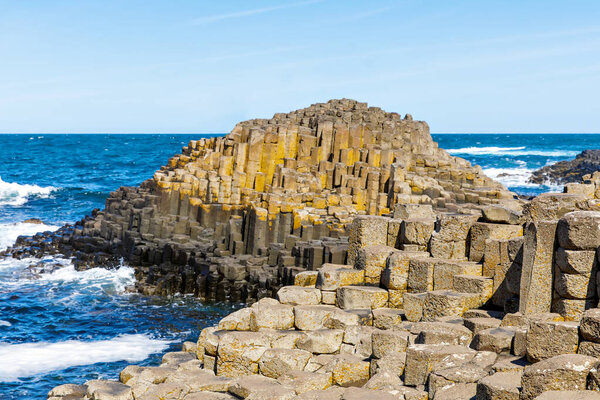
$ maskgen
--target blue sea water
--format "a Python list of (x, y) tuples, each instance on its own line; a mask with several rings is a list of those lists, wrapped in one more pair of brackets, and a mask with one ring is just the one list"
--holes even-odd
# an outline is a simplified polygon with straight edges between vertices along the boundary
[[(125, 287), (134, 283), (133, 268), (124, 266), (114, 272), (98, 268), (81, 272), (75, 271), (69, 260), (46, 258), (45, 265), (60, 263), (63, 267), (44, 273), (31, 273), (27, 267), (40, 260), (0, 260), (0, 399), (43, 399), (52, 387), (65, 383), (80, 383), (99, 377), (117, 379), (119, 371), (129, 364), (160, 363), (163, 352), (179, 350), (182, 341), (197, 339), (200, 329), (213, 323), (240, 305), (204, 304), (191, 297), (153, 298), (125, 292)], [(40, 230), (53, 230), (62, 224), (80, 219), (95, 208), (102, 208), (109, 192), (123, 185), (137, 185), (149, 177), (193, 138), (201, 135), (0, 135), (0, 249), (7, 247), (21, 234), (33, 234)], [(21, 222), (29, 218), (40, 218), (46, 225), (26, 224)]]
[[(162, 299), (126, 293), (125, 287), (134, 283), (133, 269), (125, 265), (115, 271), (100, 269), (76, 272), (68, 259), (48, 258), (43, 263), (63, 265), (58, 269), (32, 273), (28, 266), (38, 260), (0, 260), (0, 399), (41, 399), (54, 386), (65, 383), (80, 383), (99, 377), (115, 379), (124, 365), (157, 363), (164, 352), (176, 350), (183, 340), (196, 340), (200, 328), (212, 324), (237, 306), (220, 304), (204, 304), (191, 297), (178, 296)], [(109, 192), (123, 185), (139, 185), (190, 141), (203, 135), (37, 135), (0, 135), (0, 250), (12, 244), (18, 235), (53, 229), (80, 219), (95, 208), (102, 208)], [(532, 170), (557, 161), (572, 158), (586, 148), (600, 148), (600, 135), (435, 134), (434, 139), (452, 154), (481, 165), (485, 172), (519, 193), (531, 195), (560, 188), (526, 183)], [(40, 218), (46, 225), (22, 223), (29, 218)]]
[(503, 183), (510, 189), (520, 194), (533, 195), (551, 191), (562, 191), (562, 187), (547, 185), (536, 185), (528, 182), (531, 172), (544, 166), (552, 164), (562, 160), (571, 160), (584, 149), (600, 149), (600, 134), (433, 134), (433, 139), (438, 142), (440, 148), (446, 149), (452, 155), (464, 158), (474, 164), (480, 165), (487, 175)]

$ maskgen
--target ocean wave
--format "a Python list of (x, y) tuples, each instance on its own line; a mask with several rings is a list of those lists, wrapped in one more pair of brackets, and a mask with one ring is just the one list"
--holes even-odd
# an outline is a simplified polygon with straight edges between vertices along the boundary
[(529, 182), (529, 179), (534, 169), (527, 168), (523, 166), (523, 163), (519, 163), (520, 167), (506, 168), (484, 168), (483, 171), (486, 175), (500, 182), (508, 187), (533, 188), (538, 188), (542, 187), (546, 189), (550, 192), (560, 192), (564, 188), (560, 185), (541, 185)]
[(35, 235), (37, 233), (47, 231), (54, 231), (58, 229), (58, 226), (42, 224), (28, 223), (20, 223), (6, 224), (0, 223), (0, 251), (14, 244), (18, 236), (24, 235), (29, 236)]
[(121, 293), (125, 293), (127, 287), (135, 284), (134, 268), (124, 265), (116, 269), (107, 269), (99, 267), (81, 271), (75, 270), (73, 264), (69, 262), (69, 265), (59, 268), (49, 273), (41, 275), (39, 281), (56, 284), (73, 283), (89, 288), (96, 288), (112, 292)]
[(107, 340), (88, 341), (70, 340), (59, 342), (42, 342), (11, 344), (7, 343), (0, 343), (0, 382), (16, 381), (20, 378), (81, 365), (89, 365), (101, 362), (114, 362), (118, 361), (137, 362), (146, 359), (149, 355), (163, 351), (169, 346), (170, 341), (154, 339), (144, 334), (126, 334)]
[(127, 293), (127, 287), (135, 284), (134, 268), (124, 265), (116, 269), (107, 269), (99, 267), (77, 272), (71, 260), (56, 256), (52, 256), (41, 260), (36, 258), (26, 258), (18, 260), (10, 258), (0, 259), (0, 287), (20, 287), (26, 285), (46, 285), (45, 292), (54, 286), (73, 285), (72, 296), (77, 296), (84, 292), (101, 292), (119, 294)]
[(574, 157), (579, 153), (578, 151), (558, 150), (551, 150), (547, 151), (541, 150), (525, 150), (526, 146), (514, 147), (493, 147), (469, 147), (453, 149), (446, 149), (447, 152), (453, 155), (487, 155), (510, 156), (530, 156), (553, 157)]
[(42, 187), (37, 185), (13, 183), (3, 181), (0, 176), (0, 206), (4, 205), (19, 206), (25, 204), (32, 197), (46, 198), (54, 191), (59, 189), (52, 186)]

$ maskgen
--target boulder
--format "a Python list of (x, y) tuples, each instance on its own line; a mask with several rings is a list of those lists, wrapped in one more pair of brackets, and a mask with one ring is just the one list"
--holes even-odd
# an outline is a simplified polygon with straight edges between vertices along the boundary
[(314, 288), (310, 288), (298, 286), (283, 286), (277, 293), (278, 300), (283, 304), (298, 305), (311, 305), (320, 304), (321, 300), (321, 290)]
[(519, 400), (521, 385), (522, 372), (499, 372), (494, 374), (484, 377), (477, 383), (477, 393), (476, 398), (479, 400)]
[(87, 392), (87, 387), (84, 385), (68, 384), (64, 384), (55, 387), (49, 392), (47, 396), (48, 400), (73, 400), (80, 399), (85, 397)]
[(250, 330), (250, 316), (253, 309), (246, 307), (230, 314), (225, 317), (219, 321), (218, 328), (220, 330), (236, 330), (243, 331)]
[(432, 234), (435, 229), (435, 219), (431, 218), (416, 218), (412, 217), (403, 221), (400, 228), (400, 239), (403, 244), (417, 245), (425, 249), (427, 248)]
[(594, 211), (576, 211), (565, 214), (559, 221), (556, 232), (559, 244), (562, 248), (572, 250), (596, 250), (600, 245), (600, 212)]
[(404, 353), (408, 345), (410, 335), (408, 331), (400, 330), (374, 330), (372, 334), (372, 353), (375, 358), (382, 358), (388, 355), (400, 353)]
[(301, 338), (300, 338), (296, 344), (297, 348), (313, 353), (322, 354), (330, 354), (338, 352), (342, 343), (342, 340), (344, 336), (344, 331), (337, 329), (323, 329), (319, 330), (307, 331), (305, 335)]
[(415, 344), (408, 346), (406, 353), (405, 377), (404, 380), (406, 385), (416, 386), (426, 384), (430, 372), (436, 363), (440, 361), (448, 355), (457, 355), (475, 353), (475, 351), (464, 346), (446, 345)]
[(434, 270), (436, 263), (443, 260), (436, 258), (414, 258), (410, 260), (407, 279), (407, 288), (410, 292), (415, 293), (430, 291), (434, 290)]
[(530, 362), (536, 362), (562, 354), (576, 354), (579, 341), (579, 327), (577, 323), (571, 322), (540, 321), (532, 320), (529, 325), (529, 329), (526, 337), (527, 357)]
[(454, 277), (457, 275), (481, 276), (482, 272), (482, 265), (474, 262), (448, 261), (440, 261), (435, 264), (433, 280), (435, 290), (452, 290), (454, 287)]
[(473, 318), (465, 318), (464, 323), (465, 327), (472, 331), (474, 335), (483, 330), (488, 329), (496, 328), (500, 327), (502, 321), (498, 319), (494, 318), (486, 317), (477, 317)]
[(578, 274), (589, 276), (597, 271), (596, 251), (592, 250), (569, 250), (559, 247), (555, 253), (555, 264), (563, 273)]
[(459, 293), (449, 290), (437, 290), (435, 291), (427, 292), (425, 296), (425, 300), (423, 304), (423, 320), (428, 321), (432, 321), (441, 317), (451, 316), (453, 317), (460, 316), (477, 302), (479, 296), (465, 293)]
[(291, 329), (294, 325), (294, 313), (292, 305), (282, 304), (273, 299), (269, 299), (265, 298), (256, 303), (251, 306), (250, 323), (250, 330), (257, 331), (262, 328), (275, 329)]
[(523, 214), (519, 211), (513, 210), (507, 207), (499, 205), (491, 205), (483, 208), (483, 216), (486, 222), (495, 223), (499, 223), (517, 225), (521, 224), (523, 220)]
[(469, 261), (481, 262), (483, 258), (485, 247), (485, 241), (488, 239), (511, 239), (519, 236), (523, 236), (523, 227), (520, 225), (513, 225), (477, 222), (472, 225), (470, 233)]
[(399, 251), (395, 248), (383, 245), (373, 245), (371, 246), (363, 247), (358, 252), (356, 260), (354, 265), (356, 269), (364, 271), (365, 281), (368, 284), (374, 284), (378, 285), (380, 281), (382, 272), (386, 266), (388, 257), (390, 254)]
[(333, 383), (343, 387), (358, 386), (362, 386), (369, 380), (369, 371), (370, 365), (368, 361), (363, 361), (360, 357), (342, 354), (333, 357), (319, 372), (328, 372), (332, 374)]
[(86, 395), (92, 400), (132, 400), (134, 399), (131, 387), (119, 382), (104, 380), (90, 380), (85, 383), (85, 387), (87, 388)]
[(363, 386), (365, 389), (378, 390), (392, 389), (398, 386), (402, 386), (402, 382), (400, 378), (394, 373), (387, 371), (383, 370), (372, 375), (368, 382)]
[(288, 372), (281, 374), (278, 379), (280, 383), (290, 387), (298, 394), (300, 394), (315, 390), (324, 390), (332, 385), (332, 375), (329, 373), (322, 373), (302, 371), (288, 371)]
[(163, 355), (162, 360), (162, 364), (173, 365), (178, 365), (185, 362), (197, 359), (196, 355), (197, 354), (183, 351), (178, 352), (168, 352)]
[(317, 279), (318, 271), (303, 271), (296, 274), (294, 278), (294, 285), (298, 286), (307, 287), (314, 287), (316, 283)]
[(394, 354), (389, 354), (381, 358), (371, 360), (370, 371), (371, 377), (377, 373), (382, 371), (386, 371), (400, 377), (402, 376), (404, 371), (406, 360), (406, 353), (398, 353)]
[(161, 399), (182, 399), (188, 394), (190, 389), (187, 385), (179, 382), (165, 382), (155, 385), (150, 385), (145, 392), (141, 396), (136, 394), (135, 398), (140, 400)]
[(373, 318), (373, 326), (380, 329), (392, 329), (401, 325), (404, 314), (405, 313), (401, 310), (393, 308), (381, 308), (372, 310)]
[(229, 389), (230, 393), (241, 398), (249, 398), (259, 400), (285, 400), (292, 399), (296, 394), (294, 390), (284, 385), (281, 385), (277, 380), (259, 375), (240, 377)]
[(497, 353), (510, 353), (515, 332), (513, 329), (503, 328), (488, 328), (490, 329), (485, 329), (479, 332), (475, 335), (471, 344), (472, 348), (479, 351), (489, 351)]
[(567, 213), (581, 209), (586, 206), (587, 200), (586, 196), (578, 194), (554, 193), (544, 193), (537, 196), (531, 201), (524, 205), (524, 215), (527, 221), (546, 221), (557, 220), (561, 218)]
[(354, 265), (358, 255), (359, 250), (370, 245), (386, 245), (387, 243), (388, 223), (389, 219), (384, 217), (374, 216), (368, 215), (370, 216), (358, 216), (353, 220), (350, 228), (350, 232), (348, 254), (348, 263)]
[(597, 358), (581, 355), (570, 354), (556, 356), (541, 361), (532, 365), (525, 367), (522, 379), (522, 388), (521, 399), (525, 400), (534, 399), (545, 391), (556, 390), (585, 390), (589, 373), (593, 369), (597, 368), (599, 362)]
[(317, 273), (317, 277), (315, 287), (322, 290), (330, 291), (334, 291), (342, 286), (355, 285), (363, 284), (365, 272), (364, 270), (356, 269), (349, 265), (329, 264), (324, 264)]
[(406, 320), (416, 322), (421, 320), (423, 316), (423, 308), (428, 293), (405, 293), (403, 297), (404, 309)]
[(421, 344), (435, 344), (458, 345), (468, 346), (472, 338), (472, 333), (464, 326), (457, 324), (441, 322), (420, 322), (410, 325), (410, 333), (416, 336), (414, 343)]
[(284, 374), (290, 371), (302, 371), (312, 356), (310, 352), (298, 349), (285, 349), (274, 348), (270, 349), (267, 349), (262, 355), (259, 361), (259, 370), (262, 375), (275, 379)]
[(583, 339), (594, 342), (600, 343), (600, 308), (595, 308), (584, 311), (582, 317), (580, 321), (580, 332)]
[(337, 306), (343, 309), (369, 308), (368, 309), (382, 308), (387, 306), (388, 296), (388, 292), (382, 288), (363, 286), (342, 286), (337, 291)]

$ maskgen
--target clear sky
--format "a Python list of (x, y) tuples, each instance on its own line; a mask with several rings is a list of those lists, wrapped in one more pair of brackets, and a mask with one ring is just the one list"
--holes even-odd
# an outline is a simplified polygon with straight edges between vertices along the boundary
[(182, 132), (229, 132), (237, 121), (285, 112), (334, 98), (349, 97), (428, 121), (433, 132), (600, 132), (600, 1), (507, 0), (501, 1), (413, 1), (291, 0), (287, 1), (115, 0), (0, 0), (0, 132)]

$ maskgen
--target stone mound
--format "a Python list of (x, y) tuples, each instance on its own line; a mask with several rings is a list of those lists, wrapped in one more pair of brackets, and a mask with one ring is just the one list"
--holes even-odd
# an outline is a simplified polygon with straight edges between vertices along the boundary
[[(281, 284), (292, 283), (296, 270), (315, 269), (328, 262), (344, 264), (348, 256), (348, 226), (357, 215), (374, 215), (401, 218), (426, 218), (428, 222), (407, 226), (405, 247), (420, 251), (427, 247), (436, 212), (480, 214), (483, 206), (500, 203), (519, 208), (512, 192), (483, 174), (481, 168), (439, 149), (431, 137), (427, 123), (351, 100), (342, 99), (317, 104), (285, 114), (275, 114), (272, 119), (256, 119), (238, 123), (229, 135), (192, 141), (149, 180), (134, 188), (124, 187), (110, 194), (103, 211), (97, 211), (75, 225), (61, 228), (56, 234), (30, 239), (20, 238), (17, 247), (5, 253), (13, 256), (36, 255), (57, 252), (74, 257), (77, 269), (109, 265), (119, 266), (121, 258), (137, 269), (138, 290), (153, 294), (192, 293), (204, 298), (238, 301), (274, 294)], [(498, 208), (500, 221), (515, 214)], [(462, 256), (466, 253), (463, 245), (453, 251)], [(455, 238), (451, 246), (460, 246), (462, 241)]]

